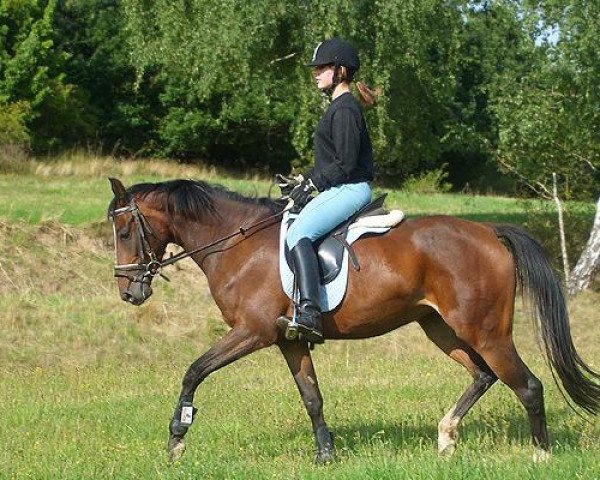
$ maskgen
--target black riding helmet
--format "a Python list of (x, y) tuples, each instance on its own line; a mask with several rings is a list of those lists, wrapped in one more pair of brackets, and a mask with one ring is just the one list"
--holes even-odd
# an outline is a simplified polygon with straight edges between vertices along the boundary
[(321, 42), (315, 48), (311, 61), (307, 66), (315, 67), (327, 65), (333, 65), (336, 67), (343, 66), (350, 70), (354, 73), (360, 68), (360, 63), (357, 49), (351, 43), (339, 38), (335, 37)]

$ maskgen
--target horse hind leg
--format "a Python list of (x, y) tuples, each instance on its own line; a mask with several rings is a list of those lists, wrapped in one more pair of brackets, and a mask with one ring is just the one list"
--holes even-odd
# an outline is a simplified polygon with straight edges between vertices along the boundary
[(479, 354), (483, 357), (493, 371), (501, 381), (511, 388), (523, 405), (528, 415), (533, 443), (536, 448), (533, 461), (541, 461), (549, 459), (549, 441), (546, 420), (542, 384), (527, 367), (518, 354), (511, 337), (507, 336), (494, 341), (487, 340), (484, 347), (478, 349)]
[(455, 451), (458, 438), (458, 428), (463, 418), (474, 405), (496, 381), (497, 377), (479, 355), (463, 341), (457, 337), (453, 330), (443, 321), (439, 314), (435, 313), (419, 321), (421, 327), (429, 339), (434, 343), (446, 354), (467, 369), (473, 378), (473, 382), (460, 397), (454, 406), (447, 412), (438, 425), (438, 453), (443, 456), (451, 456)]

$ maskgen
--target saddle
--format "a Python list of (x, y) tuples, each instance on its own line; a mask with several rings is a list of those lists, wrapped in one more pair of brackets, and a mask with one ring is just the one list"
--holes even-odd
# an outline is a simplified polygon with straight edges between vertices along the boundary
[[(383, 194), (362, 208), (348, 219), (337, 226), (326, 236), (314, 243), (314, 247), (318, 255), (320, 279), (322, 285), (326, 285), (336, 278), (342, 268), (342, 263), (344, 252), (344, 248), (348, 250), (349, 259), (356, 270), (360, 270), (360, 265), (357, 257), (352, 247), (346, 240), (350, 226), (362, 218), (374, 216), (387, 215), (388, 213), (383, 206), (387, 194)], [(286, 243), (285, 245), (285, 258), (290, 269), (292, 269), (291, 255)], [(294, 219), (289, 219), (288, 228), (292, 224)]]

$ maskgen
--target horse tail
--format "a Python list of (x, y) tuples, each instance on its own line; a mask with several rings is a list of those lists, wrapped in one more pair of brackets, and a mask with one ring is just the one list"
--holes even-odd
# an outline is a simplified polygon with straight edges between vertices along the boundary
[(566, 303), (559, 279), (554, 272), (542, 247), (532, 236), (523, 229), (512, 225), (491, 225), (497, 236), (503, 241), (512, 254), (516, 264), (517, 281), (521, 288), (523, 297), (537, 318), (539, 325), (535, 324), (541, 334), (545, 351), (556, 383), (557, 374), (564, 389), (573, 401), (588, 413), (595, 415), (600, 411), (600, 374), (592, 370), (581, 358), (577, 352), (572, 340)]

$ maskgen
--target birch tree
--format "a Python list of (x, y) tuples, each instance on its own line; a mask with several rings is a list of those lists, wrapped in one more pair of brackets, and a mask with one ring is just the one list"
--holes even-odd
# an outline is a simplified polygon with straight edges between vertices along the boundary
[(590, 236), (585, 248), (571, 274), (568, 284), (568, 290), (569, 294), (573, 295), (589, 287), (591, 281), (594, 275), (600, 269), (600, 197), (596, 205), (596, 212)]

